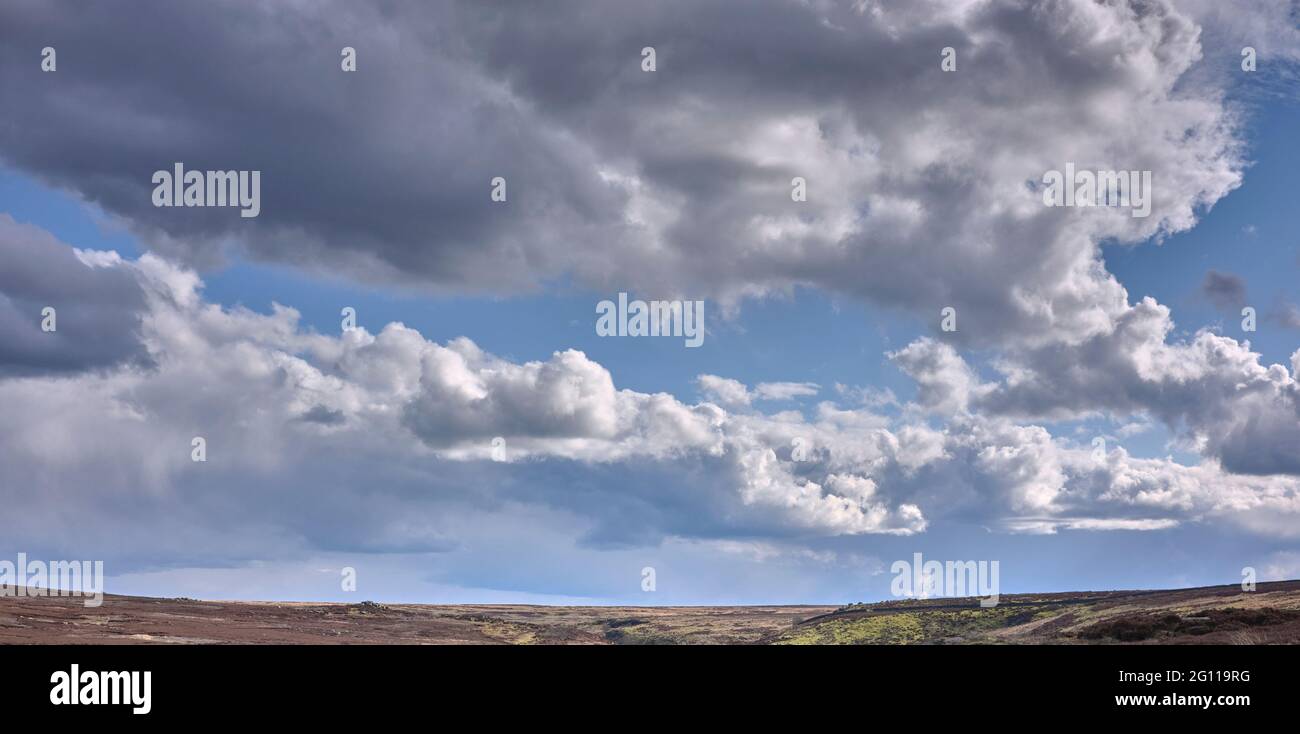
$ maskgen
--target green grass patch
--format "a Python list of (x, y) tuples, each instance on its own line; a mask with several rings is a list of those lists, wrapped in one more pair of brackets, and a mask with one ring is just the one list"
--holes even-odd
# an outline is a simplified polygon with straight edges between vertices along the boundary
[(912, 644), (941, 641), (952, 638), (969, 639), (997, 629), (1026, 622), (1052, 612), (1027, 613), (1023, 608), (997, 607), (988, 609), (901, 612), (876, 614), (846, 619), (829, 619), (822, 622), (793, 629), (776, 640), (775, 644)]

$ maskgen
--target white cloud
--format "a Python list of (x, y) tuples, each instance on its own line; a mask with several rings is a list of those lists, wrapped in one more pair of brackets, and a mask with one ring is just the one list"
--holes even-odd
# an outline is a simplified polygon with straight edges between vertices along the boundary
[[(206, 303), (195, 275), (148, 254), (137, 261), (102, 261), (137, 280), (147, 306), (138, 330), (150, 363), (69, 375), (0, 379), (0, 461), (8, 468), (0, 498), (27, 521), (14, 541), (89, 544), (129, 555), (168, 548), (214, 562), (310, 549), (437, 553), (457, 546), (463, 506), (537, 506), (575, 518), (593, 544), (652, 544), (672, 537), (708, 540), (738, 537), (797, 548), (807, 539), (840, 535), (921, 533), (946, 516), (974, 517), (999, 531), (1152, 530), (1216, 518), (1265, 535), (1293, 537), (1300, 501), (1296, 477), (1227, 474), (1212, 461), (1189, 467), (1114, 450), (1101, 461), (1044, 428), (962, 410), (980, 390), (948, 350), (933, 342), (902, 351), (924, 389), (928, 380), (948, 411), (941, 427), (928, 426), (907, 409), (897, 419), (823, 402), (809, 419), (796, 412), (733, 411), (708, 402), (689, 406), (672, 396), (619, 389), (610, 372), (578, 351), (559, 351), (546, 361), (517, 363), (486, 353), (466, 337), (440, 345), (397, 323), (372, 334), (360, 329), (334, 337), (302, 329), (295, 310), (277, 304), (268, 315)], [(50, 531), (70, 506), (101, 519), (69, 536)], [(737, 381), (714, 377), (701, 383), (740, 396), (750, 392)], [(190, 437), (207, 439), (208, 462), (190, 461)], [(492, 462), (492, 437), (506, 439), (507, 462)], [(121, 527), (156, 527), (171, 531), (121, 534)], [(792, 453), (797, 437), (809, 452), (801, 462)], [(939, 390), (941, 378), (957, 381), (957, 389)], [(1182, 377), (1200, 375), (1203, 367), (1183, 367)]]
[(749, 405), (754, 400), (747, 386), (737, 380), (705, 374), (697, 377), (697, 384), (701, 391), (710, 399), (716, 401), (725, 407), (737, 408)]
[(755, 388), (755, 397), (760, 400), (789, 400), (801, 397), (808, 397), (817, 395), (820, 390), (820, 386), (810, 382), (774, 382), (770, 383), (759, 383)]

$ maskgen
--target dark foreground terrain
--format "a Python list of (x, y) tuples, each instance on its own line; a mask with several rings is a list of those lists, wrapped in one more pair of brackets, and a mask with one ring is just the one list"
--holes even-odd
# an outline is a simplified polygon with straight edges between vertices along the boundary
[(1078, 592), (1003, 596), (996, 608), (983, 609), (975, 599), (912, 600), (843, 606), (655, 607), (563, 607), (516, 605), (442, 605), (232, 602), (209, 602), (181, 599), (106, 596), (101, 607), (90, 609), (74, 598), (0, 597), (0, 644), (29, 643), (94, 644), (304, 643), (423, 644), (1185, 644), (1300, 644), (1300, 581), (1261, 583), (1253, 593), (1231, 586), (1155, 591)]

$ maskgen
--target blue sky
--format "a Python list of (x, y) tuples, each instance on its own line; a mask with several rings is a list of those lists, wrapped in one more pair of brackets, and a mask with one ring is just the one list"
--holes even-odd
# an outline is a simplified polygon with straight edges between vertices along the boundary
[[(57, 532), (20, 532), (3, 552), (107, 559), (110, 592), (224, 598), (664, 604), (844, 602), (887, 599), (895, 559), (999, 560), (1003, 593), (1237, 583), (1245, 566), (1270, 579), (1300, 575), (1300, 392), (1292, 364), (1300, 329), (1281, 315), (1300, 301), (1300, 208), (1294, 205), (1297, 35), (1283, 25), (1258, 40), (1202, 3), (1158, 4), (1171, 21), (1159, 34), (1119, 12), (1073, 2), (1019, 24), (999, 1), (927, 16), (890, 2), (879, 16), (762, 2), (767, 18), (722, 46), (707, 32), (726, 12), (697, 8), (700, 34), (677, 33), (673, 13), (612, 8), (599, 20), (637, 56), (644, 34), (662, 33), (663, 70), (614, 70), (578, 20), (544, 43), (521, 14), (494, 26), (412, 7), (406, 30), (370, 17), (348, 41), (364, 49), (357, 78), (341, 76), (331, 52), (344, 30), (320, 10), (324, 37), (270, 63), (243, 89), (240, 64), (210, 71), (199, 59), (260, 53), (233, 36), (108, 41), (28, 7), (12, 31), (23, 54), (38, 28), (70, 49), (52, 78), (9, 71), (16, 106), (0, 148), (0, 230), (12, 267), (0, 283), (0, 394), (15, 408), (0, 426), (1, 498)], [(1150, 220), (1038, 209), (1007, 185), (1066, 159), (1154, 169), (1157, 205)], [(149, 206), (149, 172), (179, 159), (263, 170), (264, 213), (255, 220)], [(693, 350), (676, 338), (602, 338), (595, 333), (596, 303), (618, 295), (704, 300), (707, 338)], [(76, 62), (133, 41), (163, 55), (188, 39), (195, 58), (163, 74), (129, 54), (118, 68), (88, 71)], [(195, 27), (261, 11), (172, 9), (160, 21)], [(60, 305), (60, 341), (41, 342), (33, 314), (46, 302)], [(939, 70), (932, 36), (951, 36), (962, 60), (952, 77)], [(509, 172), (510, 209), (486, 203), (486, 172)], [(807, 208), (782, 204), (792, 172), (811, 180)], [(420, 33), (450, 27), (484, 37), (464, 48)], [(1237, 48), (1260, 46), (1261, 71), (1237, 72)], [(898, 61), (865, 82), (857, 65), (877, 53)], [(203, 466), (188, 460), (190, 436), (207, 436), (212, 456)], [(805, 61), (771, 69), (743, 43)], [(811, 437), (818, 454), (805, 464), (790, 453), (791, 437)], [(340, 334), (342, 308), (355, 307), (361, 333)], [(1242, 333), (1240, 305), (1258, 309), (1258, 331)], [(960, 314), (955, 335), (938, 328), (941, 306)], [(71, 249), (119, 253), (111, 264), (74, 256)], [(511, 460), (491, 460), (489, 439), (503, 436)], [(1261, 18), (1286, 17), (1287, 3), (1260, 3)], [(342, 568), (358, 569), (360, 590), (339, 586)], [(288, 19), (257, 18), (288, 40)], [(656, 569), (657, 589), (640, 588), (644, 567)], [(1211, 272), (1236, 290), (1208, 292)], [(1112, 453), (1089, 460), (1095, 437)], [(570, 65), (546, 73), (555, 52)]]
[[(1219, 313), (1199, 289), (1208, 269), (1237, 274), (1249, 283), (1250, 302), (1262, 313), (1282, 299), (1296, 299), (1296, 273), (1300, 266), (1300, 219), (1286, 185), (1300, 159), (1293, 132), (1299, 111), (1296, 98), (1270, 99), (1255, 106), (1248, 131), (1251, 165), (1241, 187), (1219, 202), (1192, 228), (1154, 246), (1149, 242), (1137, 247), (1110, 247), (1106, 253), (1107, 267), (1126, 285), (1132, 298), (1150, 295), (1175, 309), (1175, 317), (1183, 330), (1219, 323), (1226, 333), (1240, 332), (1240, 319)], [(1250, 337), (1252, 346), (1271, 362), (1285, 362), (1295, 347), (1294, 331), (1264, 327)]]

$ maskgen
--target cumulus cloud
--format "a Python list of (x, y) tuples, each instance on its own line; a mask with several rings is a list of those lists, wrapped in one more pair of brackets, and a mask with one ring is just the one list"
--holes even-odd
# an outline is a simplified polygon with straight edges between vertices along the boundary
[[(373, 334), (359, 328), (334, 337), (303, 330), (295, 310), (277, 304), (268, 315), (211, 305), (202, 298), (200, 280), (151, 254), (134, 261), (96, 254), (108, 267), (135, 282), (146, 306), (138, 331), (149, 361), (75, 375), (0, 379), (0, 397), (7, 409), (0, 423), (5, 466), (13, 467), (3, 486), (6, 501), (40, 516), (75, 496), (78, 507), (163, 503), (176, 520), (197, 518), (199, 505), (223, 503), (212, 484), (265, 489), (269, 506), (299, 506), (287, 522), (309, 542), (321, 542), (323, 529), (346, 525), (340, 513), (365, 504), (363, 487), (383, 476), (409, 492), (432, 475), (442, 501), (531, 503), (571, 511), (593, 523), (592, 537), (720, 537), (746, 533), (770, 537), (919, 532), (926, 524), (918, 507), (833, 479), (797, 475), (778, 454), (765, 418), (733, 416), (711, 402), (687, 406), (671, 396), (616, 389), (611, 373), (576, 350), (560, 351), (544, 362), (514, 363), (484, 352), (466, 337), (439, 344), (398, 323)], [(327, 543), (359, 548), (436, 549), (450, 545), (445, 528), (428, 527), (397, 509), (410, 497), (382, 502)], [(615, 465), (623, 478), (600, 486), (596, 497), (572, 487)], [(649, 506), (669, 499), (680, 506), (629, 520), (627, 502)], [(503, 489), (480, 491), (473, 483), (494, 472), (510, 477)], [(206, 439), (208, 461), (191, 462), (190, 437)], [(653, 476), (677, 470), (679, 486), (666, 491)], [(265, 510), (248, 507), (260, 522), (272, 522)], [(505, 456), (493, 456), (496, 437), (504, 439)], [(444, 488), (453, 476), (466, 486)], [(317, 498), (319, 480), (331, 489)], [(448, 466), (474, 466), (469, 473)]]
[(1113, 331), (1076, 345), (1026, 350), (1003, 356), (998, 365), (1003, 379), (985, 385), (973, 409), (1026, 418), (1071, 418), (1103, 413), (1117, 415), (1150, 414), (1172, 429), (1184, 433), (1203, 454), (1219, 459), (1228, 471), (1251, 474), (1300, 473), (1300, 392), (1294, 365), (1267, 364), (1245, 343), (1201, 329), (1190, 340), (1172, 343), (1167, 339), (1174, 326), (1169, 310), (1148, 297), (1129, 309), (1117, 322)]
[[(151, 6), (148, 32), (108, 8), (91, 7), (74, 19), (36, 1), (12, 6), (0, 34), (0, 75), (17, 104), (0, 140), (0, 154), (9, 164), (76, 192), (126, 220), (156, 250), (203, 265), (228, 247), (265, 259), (423, 288), (517, 292), (566, 274), (592, 286), (735, 300), (805, 284), (931, 315), (944, 305), (960, 310), (966, 340), (1070, 340), (1101, 332), (1124, 306), (1120, 287), (1101, 264), (1096, 242), (1108, 238), (1132, 242), (1192, 226), (1197, 212), (1239, 185), (1242, 167), (1235, 118), (1216, 86), (1181, 82), (1202, 54), (1197, 23), (1167, 3), (1026, 2), (993, 0), (954, 7), (948, 2), (799, 3), (771, 0), (746, 5), (685, 0), (648, 6), (604, 5), (598, 13), (527, 5), (506, 10), (479, 3), (397, 4), (385, 11), (337, 3), (276, 9), (236, 2)], [(261, 169), (263, 213), (250, 221), (223, 210), (153, 208), (150, 173), (178, 160), (190, 168)], [(1079, 167), (1154, 171), (1154, 210), (1145, 220), (1114, 210), (1046, 209), (1037, 188), (1045, 170)], [(21, 57), (36, 30), (77, 50), (77, 59), (113, 57), (114, 64), (63, 63), (55, 85)], [(346, 44), (359, 49), (357, 73), (339, 73), (337, 50)], [(491, 203), (488, 181), (499, 174), (508, 180), (508, 203)], [(938, 51), (948, 45), (958, 51), (958, 73), (941, 72)], [(640, 50), (656, 44), (659, 68), (642, 72)], [(808, 201), (791, 202), (791, 179), (807, 179)]]
[(747, 386), (738, 380), (705, 374), (697, 377), (696, 382), (699, 389), (706, 397), (717, 402), (725, 407), (735, 408), (749, 405), (753, 398)]
[[(199, 278), (150, 254), (135, 261), (90, 254), (137, 281), (146, 305), (138, 331), (149, 361), (65, 376), (15, 377), (0, 380), (0, 452), (8, 472), (0, 490), (7, 505), (32, 520), (44, 543), (55, 542), (54, 519), (69, 504), (125, 523), (159, 522), (176, 530), (114, 541), (117, 554), (175, 544), (177, 552), (227, 558), (292, 546), (383, 552), (428, 552), (455, 548), (457, 507), (535, 506), (581, 518), (587, 542), (599, 545), (660, 542), (666, 538), (726, 539), (739, 536), (797, 545), (802, 539), (842, 535), (923, 533), (936, 518), (967, 518), (1004, 531), (1048, 532), (1058, 529), (1156, 529), (1218, 516), (1255, 528), (1261, 516), (1288, 517), (1298, 512), (1295, 478), (1229, 475), (1212, 463), (1187, 468), (1167, 460), (1136, 459), (1117, 449), (1101, 459), (1037, 426), (955, 410), (941, 427), (822, 402), (807, 418), (795, 412), (732, 411), (711, 402), (688, 405), (671, 396), (619, 389), (609, 371), (577, 351), (559, 351), (545, 361), (517, 363), (486, 353), (466, 337), (438, 344), (397, 323), (372, 334), (360, 328), (333, 337), (303, 329), (293, 308), (277, 305), (267, 314), (206, 303)], [(192, 436), (206, 438), (208, 461), (191, 462)], [(93, 528), (78, 528), (77, 542), (109, 542)], [(744, 384), (719, 378), (712, 382), (750, 394)], [(505, 456), (493, 456), (495, 437), (504, 438)], [(955, 369), (949, 358), (917, 363)]]
[(886, 355), (905, 373), (917, 383), (918, 401), (922, 406), (943, 413), (949, 413), (966, 410), (974, 393), (982, 391), (979, 378), (952, 346), (924, 336), (903, 349)]

